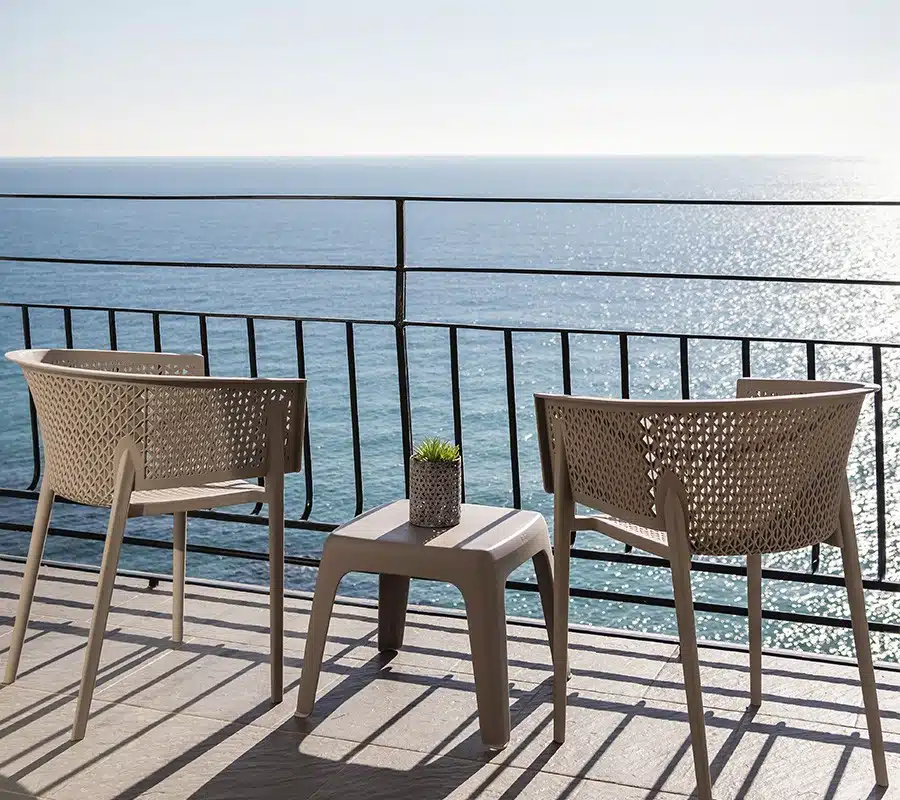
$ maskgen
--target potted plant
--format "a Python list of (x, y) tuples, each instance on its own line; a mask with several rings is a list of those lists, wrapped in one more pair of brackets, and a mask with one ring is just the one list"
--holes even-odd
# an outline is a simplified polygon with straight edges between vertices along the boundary
[(433, 528), (454, 526), (459, 523), (461, 506), (461, 463), (459, 447), (448, 441), (435, 437), (425, 439), (415, 447), (410, 463), (410, 523), (417, 526)]

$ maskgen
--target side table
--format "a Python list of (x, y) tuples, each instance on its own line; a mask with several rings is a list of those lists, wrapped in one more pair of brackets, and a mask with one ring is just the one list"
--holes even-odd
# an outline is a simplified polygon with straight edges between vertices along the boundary
[(529, 559), (533, 560), (548, 636), (552, 636), (553, 618), (552, 556), (546, 521), (536, 512), (463, 503), (459, 525), (444, 529), (421, 528), (410, 524), (408, 500), (388, 504), (362, 514), (331, 533), (326, 540), (318, 574), (304, 656), (296, 716), (305, 717), (312, 714), (332, 607), (340, 580), (351, 570), (379, 574), (379, 620), (378, 643), (380, 652), (402, 648), (410, 577), (450, 582), (459, 588), (465, 601), (482, 740), (490, 749), (502, 749), (509, 743), (510, 727), (505, 601), (505, 582), (510, 573)]

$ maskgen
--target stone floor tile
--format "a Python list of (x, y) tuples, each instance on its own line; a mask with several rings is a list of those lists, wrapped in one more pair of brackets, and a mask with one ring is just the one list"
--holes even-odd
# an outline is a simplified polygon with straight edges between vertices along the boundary
[(74, 716), (75, 700), (72, 696), (47, 694), (22, 688), (16, 684), (0, 688), (0, 774), (6, 782), (6, 789), (12, 783), (35, 795), (51, 795), (79, 773), (104, 759), (139, 731), (158, 722), (165, 715), (136, 708), (107, 704), (94, 700), (86, 736), (81, 742), (73, 743), (69, 739)]
[[(69, 620), (90, 621), (96, 596), (98, 577), (96, 573), (45, 567), (40, 571), (31, 610), (31, 616)], [(5, 562), (0, 564), (0, 614), (14, 618), (18, 603), (23, 565)], [(119, 576), (116, 581), (111, 604), (111, 613), (147, 587), (147, 581), (138, 579)]]
[[(791, 720), (759, 714), (746, 725), (737, 748), (722, 770), (714, 786), (715, 796), (724, 800), (767, 800), (778, 797), (789, 797), (798, 800), (885, 800), (900, 797), (897, 787), (885, 791), (875, 786), (873, 769), (867, 737), (860, 730), (828, 724), (818, 724), (803, 720)], [(900, 743), (888, 744), (888, 770), (895, 780), (900, 776)]]
[[(115, 609), (111, 609), (108, 627), (118, 626), (154, 632), (162, 640), (172, 640), (172, 626), (173, 599), (171, 584), (161, 584), (152, 590), (146, 589), (135, 594)], [(235, 626), (229, 620), (230, 609), (226, 603), (194, 591), (188, 586), (185, 593), (184, 624), (183, 638), (187, 639), (195, 637), (221, 638), (227, 635), (228, 630)]]
[(73, 777), (51, 795), (57, 800), (125, 800), (141, 797), (205, 800), (287, 798), (291, 800), (305, 800), (343, 770), (350, 743), (316, 737), (301, 737), (253, 726), (240, 726), (176, 714), (163, 716), (157, 724), (148, 727), (99, 763)]
[[(862, 707), (862, 700), (856, 667), (764, 655), (762, 685), (763, 695), (762, 712), (787, 719), (801, 719), (853, 726)], [(700, 648), (701, 678), (705, 708), (742, 712), (749, 706), (749, 681), (748, 653)], [(682, 663), (674, 660), (665, 666), (644, 696), (648, 699), (684, 703)]]
[[(339, 774), (314, 796), (314, 800), (329, 800), (346, 797), (399, 798), (462, 800), (473, 798), (480, 800), (611, 800), (644, 800), (648, 792), (638, 788), (523, 769), (501, 764), (486, 763), (367, 744), (350, 758), (347, 769)], [(655, 795), (656, 800), (675, 800), (686, 796), (662, 792)]]
[[(316, 734), (403, 749), (477, 759), (491, 758), (492, 752), (486, 751), (481, 741), (474, 684), (470, 676), (450, 673), (441, 674), (403, 665), (388, 664), (379, 670), (359, 674), (334, 683), (318, 700), (313, 715), (304, 721), (305, 729)], [(513, 739), (516, 734), (515, 725), (532, 700), (537, 686), (522, 683), (511, 685), (510, 694)]]
[(349, 759), (346, 769), (339, 773), (314, 795), (314, 800), (339, 800), (352, 797), (365, 797), (374, 800), (394, 800), (398, 798), (415, 798), (419, 800), (464, 800), (471, 797), (480, 800), (558, 800), (577, 798), (588, 800), (635, 800), (643, 796), (623, 787), (601, 787), (597, 784), (588, 788), (596, 791), (582, 791), (589, 783), (560, 776), (444, 756), (438, 756), (374, 745), (366, 745)]
[[(434, 671), (459, 671), (461, 659), (470, 663), (470, 648), (467, 622), (465, 618), (451, 617), (438, 617), (433, 615), (409, 613), (407, 617), (403, 645), (399, 651), (392, 652), (390, 656), (391, 663)], [(373, 620), (376, 626), (369, 637), (360, 640), (348, 654), (358, 660), (372, 660), (378, 657), (377, 622), (377, 611), (372, 609)]]
[[(293, 721), (302, 662), (295, 654), (287, 654), (284, 660), (284, 700), (275, 706), (271, 701), (269, 651), (255, 646), (195, 638), (167, 652), (165, 656), (98, 692), (96, 696), (108, 702), (126, 703), (162, 711), (183, 713), (243, 724), (274, 728)], [(374, 667), (346, 659), (338, 667), (326, 659), (319, 683), (319, 693), (324, 694), (333, 683), (352, 675), (361, 675)]]
[[(569, 689), (584, 689), (597, 692), (642, 697), (677, 650), (673, 644), (637, 639), (572, 632), (569, 639), (569, 655), (571, 674)], [(546, 632), (542, 628), (508, 625), (508, 655), (510, 679), (532, 683), (542, 683), (552, 678), (552, 656)], [(468, 656), (453, 669), (471, 674), (471, 660)]]
[[(565, 743), (559, 746), (553, 742), (552, 705), (549, 687), (543, 686), (517, 729), (517, 741), (499, 756), (502, 761), (513, 766), (678, 794), (688, 794), (695, 789), (693, 765), (689, 745), (689, 727), (686, 707), (658, 701), (600, 694), (578, 690), (569, 692)], [(744, 721), (739, 714), (718, 711), (707, 714), (707, 735), (711, 759), (720, 751), (729, 752)]]
[[(269, 610), (267, 596), (233, 592), (238, 602), (231, 604), (205, 597), (205, 587), (189, 587), (193, 590), (186, 592), (185, 607), (185, 635), (219, 639), (223, 641), (269, 648)], [(348, 655), (359, 658), (366, 658), (365, 652), (355, 655), (352, 651), (358, 646), (374, 646), (367, 643), (376, 641), (377, 625), (377, 610), (337, 605), (333, 611), (325, 655)], [(302, 655), (305, 646), (311, 603), (306, 600), (287, 598), (285, 605), (285, 651)]]
[[(33, 618), (30, 622), (20, 661), (16, 685), (41, 691), (57, 693), (73, 693), (78, 692), (88, 636), (89, 626), (86, 622)], [(97, 680), (97, 690), (122, 678), (130, 672), (141, 668), (169, 651), (171, 643), (135, 629), (108, 628), (104, 640)], [(8, 650), (9, 638), (0, 641), (0, 651)]]

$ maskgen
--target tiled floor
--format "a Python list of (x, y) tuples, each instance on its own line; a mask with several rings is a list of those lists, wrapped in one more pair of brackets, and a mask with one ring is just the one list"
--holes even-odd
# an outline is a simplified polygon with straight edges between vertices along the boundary
[[(304, 600), (288, 601), (284, 703), (274, 707), (269, 703), (266, 599), (264, 595), (191, 586), (186, 601), (186, 641), (178, 647), (169, 641), (171, 596), (166, 584), (149, 591), (146, 581), (122, 578), (116, 591), (87, 738), (75, 745), (68, 741), (95, 584), (91, 574), (48, 568), (42, 575), (17, 683), (0, 688), (0, 798), (278, 798), (319, 800), (345, 798), (606, 800), (671, 799), (689, 795), (695, 786), (676, 648), (671, 644), (583, 633), (572, 636), (568, 739), (561, 748), (552, 744), (548, 647), (540, 628), (509, 625), (512, 739), (506, 751), (488, 754), (480, 745), (465, 623), (458, 618), (411, 613), (405, 650), (391, 659), (377, 654), (375, 610), (346, 603), (336, 608), (315, 715), (304, 722), (293, 717), (310, 603)], [(764, 659), (764, 706), (755, 714), (748, 712), (746, 654), (704, 649), (701, 654), (715, 797), (857, 800), (900, 796), (875, 788), (854, 668), (776, 657)], [(891, 771), (900, 785), (900, 673), (879, 673)], [(19, 565), (0, 561), (0, 653), (7, 650), (21, 573)]]

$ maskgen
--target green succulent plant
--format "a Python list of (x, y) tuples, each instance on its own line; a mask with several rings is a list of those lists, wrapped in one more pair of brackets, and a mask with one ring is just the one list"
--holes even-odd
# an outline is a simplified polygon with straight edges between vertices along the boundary
[(430, 462), (452, 462), (456, 460), (460, 457), (460, 448), (451, 442), (437, 437), (423, 439), (414, 449), (413, 454), (413, 458), (419, 461)]

